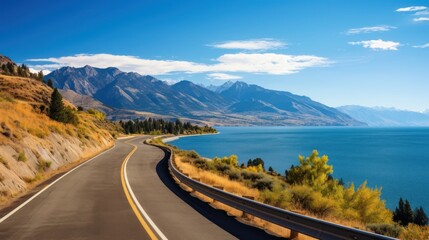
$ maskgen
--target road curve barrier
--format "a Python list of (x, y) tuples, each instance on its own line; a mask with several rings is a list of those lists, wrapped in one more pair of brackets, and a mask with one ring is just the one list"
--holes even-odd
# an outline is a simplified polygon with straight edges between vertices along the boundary
[(249, 214), (284, 227), (291, 230), (291, 232), (299, 233), (323, 240), (394, 240), (394, 238), (333, 223), (286, 210), (265, 204), (218, 189), (195, 180), (185, 175), (177, 169), (173, 161), (173, 153), (170, 148), (162, 146), (155, 145), (170, 154), (168, 164), (171, 174), (182, 183), (196, 191), (201, 193), (217, 201)]

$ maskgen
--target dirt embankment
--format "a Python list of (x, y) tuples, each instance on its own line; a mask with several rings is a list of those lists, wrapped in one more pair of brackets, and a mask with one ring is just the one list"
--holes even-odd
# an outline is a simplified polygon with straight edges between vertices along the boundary
[(51, 89), (43, 83), (33, 79), (0, 75), (0, 208), (15, 197), (19, 196), (56, 173), (63, 171), (83, 160), (87, 159), (108, 148), (114, 144), (113, 133), (119, 131), (115, 125), (104, 120), (100, 115), (83, 111), (76, 111), (79, 121), (77, 125), (59, 123), (50, 119), (46, 114), (46, 108), (50, 100)]

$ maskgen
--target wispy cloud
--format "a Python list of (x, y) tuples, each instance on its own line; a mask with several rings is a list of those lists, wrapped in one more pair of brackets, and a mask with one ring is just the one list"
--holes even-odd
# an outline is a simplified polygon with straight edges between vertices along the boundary
[(229, 80), (242, 79), (242, 77), (241, 76), (228, 74), (222, 73), (211, 73), (207, 75), (212, 79), (221, 80)]
[(423, 11), (419, 11), (414, 14), (415, 15), (419, 16), (420, 15), (429, 15), (429, 11), (427, 10)]
[(286, 46), (286, 43), (276, 40), (267, 38), (267, 39), (242, 40), (240, 40), (223, 42), (211, 44), (208, 45), (217, 48), (226, 49), (230, 49), (251, 50), (265, 50), (276, 49), (281, 48)]
[[(188, 61), (168, 60), (156, 60), (140, 58), (135, 56), (104, 54), (80, 54), (55, 58), (29, 59), (27, 61), (36, 63), (29, 66), (35, 69), (53, 70), (64, 66), (79, 67), (87, 65), (100, 68), (115, 67), (128, 72), (136, 72), (142, 74), (160, 75), (174, 73), (208, 73), (231, 72), (257, 73), (283, 75), (295, 73), (306, 68), (322, 66), (326, 66), (331, 63), (327, 58), (309, 55), (290, 55), (271, 53), (238, 53), (234, 54), (225, 54), (215, 59), (215, 63), (209, 64)], [(36, 62), (45, 62), (41, 64)]]
[(357, 34), (368, 33), (377, 32), (381, 32), (388, 31), (392, 29), (394, 29), (397, 27), (385, 25), (380, 25), (378, 26), (366, 27), (358, 28), (354, 28), (347, 30), (346, 34), (350, 35)]
[(425, 21), (429, 21), (429, 17), (420, 17), (418, 18), (414, 18), (413, 21), (418, 22)]
[(416, 48), (429, 48), (429, 43), (428, 43), (421, 45), (416, 45), (412, 47)]
[(406, 7), (397, 9), (396, 12), (412, 12), (425, 10), (428, 8), (425, 6), (409, 6), (411, 7)]
[(400, 47), (400, 42), (386, 41), (379, 39), (377, 40), (360, 41), (356, 42), (349, 42), (349, 44), (354, 45), (360, 45), (364, 47), (364, 48), (368, 48), (376, 50), (398, 50), (399, 45)]

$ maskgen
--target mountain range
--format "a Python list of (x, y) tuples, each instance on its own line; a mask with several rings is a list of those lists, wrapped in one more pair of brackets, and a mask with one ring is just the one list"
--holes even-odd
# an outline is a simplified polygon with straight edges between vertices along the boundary
[(429, 111), (423, 112), (424, 113), (403, 110), (399, 110), (394, 108), (374, 107), (374, 108), (352, 105), (338, 107), (337, 109), (347, 114), (357, 120), (366, 123), (370, 126), (429, 126)]
[[(80, 101), (98, 105), (103, 104), (102, 110), (105, 110), (111, 119), (117, 119), (121, 117), (114, 114), (114, 110), (123, 109), (138, 112), (152, 113), (164, 116), (185, 118), (205, 121), (221, 125), (315, 125), (319, 126), (330, 125), (342, 126), (363, 125), (364, 123), (357, 121), (346, 114), (334, 108), (329, 107), (304, 96), (299, 96), (288, 92), (269, 90), (256, 85), (252, 85), (242, 82), (228, 82), (221, 86), (211, 90), (185, 80), (172, 85), (166, 83), (151, 76), (123, 72), (116, 68), (109, 68), (103, 69), (86, 66), (81, 68), (63, 67), (48, 74), (45, 78), (53, 81), (54, 86), (67, 92), (66, 98), (80, 99)], [(91, 102), (88, 97), (93, 98)]]

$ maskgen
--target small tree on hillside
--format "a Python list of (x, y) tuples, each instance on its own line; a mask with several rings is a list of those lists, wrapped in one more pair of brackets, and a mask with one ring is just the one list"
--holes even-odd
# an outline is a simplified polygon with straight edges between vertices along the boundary
[(59, 121), (61, 121), (62, 117), (62, 114), (64, 110), (64, 105), (62, 101), (62, 97), (57, 88), (55, 88), (51, 96), (51, 101), (49, 109), (49, 117), (54, 120)]
[(42, 71), (39, 71), (37, 75), (37, 80), (42, 81), (43, 83), (44, 75)]
[(47, 84), (50, 88), (55, 88), (53, 87), (53, 83), (52, 79), (48, 79)]

